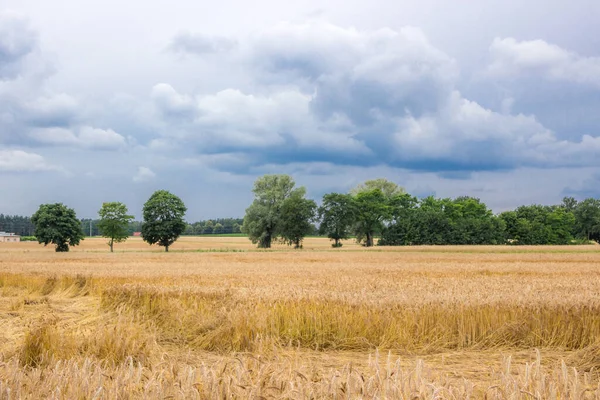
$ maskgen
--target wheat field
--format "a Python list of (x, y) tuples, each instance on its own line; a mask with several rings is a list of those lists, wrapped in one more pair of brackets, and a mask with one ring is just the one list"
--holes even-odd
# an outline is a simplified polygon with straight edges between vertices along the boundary
[(183, 238), (166, 253), (135, 238), (116, 246), (112, 255), (103, 239), (87, 239), (67, 254), (33, 243), (0, 243), (0, 399), (37, 398), (74, 399), (187, 398), (384, 399), (600, 399), (600, 246), (532, 247), (490, 246), (432, 246), (365, 249), (349, 241), (340, 249), (332, 249), (327, 239), (309, 238), (298, 252), (280, 244), (267, 251), (256, 250), (246, 238)]

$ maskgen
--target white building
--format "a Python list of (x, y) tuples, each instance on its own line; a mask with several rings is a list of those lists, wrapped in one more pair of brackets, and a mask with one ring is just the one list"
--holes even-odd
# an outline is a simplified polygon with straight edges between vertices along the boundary
[(1, 232), (0, 233), (0, 243), (3, 242), (20, 242), (20, 235), (17, 235), (13, 233)]

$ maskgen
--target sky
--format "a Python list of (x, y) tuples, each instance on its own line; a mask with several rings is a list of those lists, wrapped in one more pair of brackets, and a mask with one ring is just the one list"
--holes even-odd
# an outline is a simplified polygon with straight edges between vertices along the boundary
[(42, 203), (61, 202), (75, 209), (80, 218), (96, 217), (102, 202), (121, 201), (139, 218), (143, 204), (155, 190), (166, 189), (182, 198), (188, 207), (188, 221), (220, 217), (241, 217), (252, 200), (252, 181), (263, 174), (286, 173), (307, 188), (308, 196), (317, 200), (328, 192), (345, 192), (365, 180), (385, 177), (418, 196), (454, 197), (464, 195), (478, 197), (497, 213), (525, 204), (558, 204), (564, 196), (600, 198), (600, 24), (600, 3), (596, 0), (455, 0), (347, 0), (282, 2), (271, 0), (206, 2), (189, 0), (86, 0), (0, 0), (0, 213), (32, 215)]

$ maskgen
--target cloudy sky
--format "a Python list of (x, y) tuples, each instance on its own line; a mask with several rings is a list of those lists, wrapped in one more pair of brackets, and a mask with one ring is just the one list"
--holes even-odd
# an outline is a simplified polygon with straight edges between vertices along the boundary
[(0, 0), (0, 213), (31, 215), (41, 203), (62, 202), (76, 209), (79, 217), (94, 217), (103, 201), (122, 201), (139, 217), (142, 205), (154, 190), (167, 189), (180, 196), (188, 206), (188, 220), (242, 215), (251, 198), (252, 180), (265, 173), (290, 173), (316, 200), (329, 191), (346, 191), (366, 179), (387, 177), (416, 195), (458, 196), (469, 195), (481, 198), (497, 212), (530, 203), (556, 204), (564, 195), (600, 197), (600, 3), (596, 0), (454, 0), (347, 0), (282, 2), (271, 0), (206, 2), (189, 0), (54, 0)]

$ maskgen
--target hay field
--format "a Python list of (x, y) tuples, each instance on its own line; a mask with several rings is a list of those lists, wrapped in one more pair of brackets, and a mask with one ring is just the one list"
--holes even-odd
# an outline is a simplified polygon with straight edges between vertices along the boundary
[(117, 245), (111, 255), (103, 239), (87, 239), (69, 253), (56, 253), (35, 243), (0, 243), (0, 398), (400, 398), (579, 399), (600, 397), (600, 246), (536, 247), (483, 246), (375, 248), (366, 250), (348, 241), (342, 249), (332, 249), (327, 239), (307, 239), (301, 252), (280, 245), (269, 251), (258, 251), (244, 238), (181, 238), (167, 254), (136, 239)]

